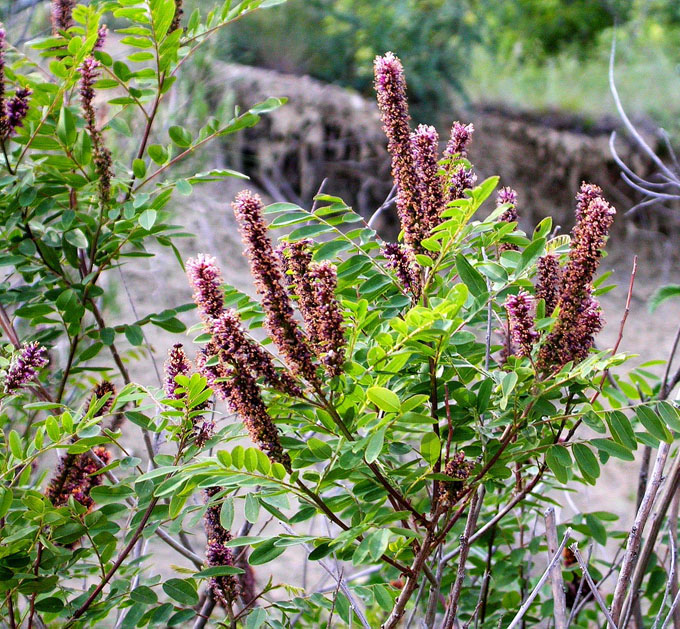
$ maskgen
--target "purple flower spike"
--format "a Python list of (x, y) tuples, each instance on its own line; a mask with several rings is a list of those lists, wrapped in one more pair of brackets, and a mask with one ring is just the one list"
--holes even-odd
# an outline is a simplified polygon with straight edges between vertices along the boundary
[(10, 133), (15, 129), (22, 126), (29, 109), (29, 98), (32, 93), (30, 88), (24, 87), (16, 90), (15, 95), (7, 102), (6, 106), (7, 126)]
[(449, 178), (448, 193), (448, 201), (463, 199), (465, 190), (470, 190), (474, 187), (477, 180), (477, 176), (471, 168), (467, 168), (464, 164), (458, 164), (454, 166)]
[(383, 253), (387, 260), (387, 266), (394, 271), (404, 288), (416, 299), (420, 296), (421, 288), (421, 279), (413, 252), (409, 249), (396, 243), (386, 243), (383, 248)]
[(197, 360), (199, 371), (207, 380), (209, 385), (215, 392), (219, 398), (226, 402), (230, 410), (240, 417), (253, 443), (264, 452), (272, 461), (281, 463), (290, 472), (290, 457), (284, 452), (279, 440), (279, 432), (268, 413), (255, 379), (247, 372), (240, 372), (228, 365), (223, 360), (214, 366), (207, 366), (207, 359), (216, 353), (216, 347), (210, 342), (198, 355)]
[(104, 46), (106, 38), (108, 34), (108, 26), (104, 24), (101, 24), (98, 30), (98, 34), (97, 39), (94, 45), (94, 50), (102, 50)]
[(579, 362), (585, 358), (594, 343), (594, 336), (602, 328), (602, 319), (598, 304), (592, 295), (592, 282), (598, 267), (604, 245), (616, 211), (600, 194), (600, 188), (583, 182), (577, 201), (577, 221), (572, 231), (572, 239), (568, 262), (562, 275), (559, 301), (559, 315), (554, 327), (540, 351), (538, 364), (542, 371), (548, 372), (571, 361)]
[(406, 83), (402, 63), (393, 53), (388, 52), (383, 56), (377, 56), (374, 62), (375, 87), (383, 128), (388, 140), (388, 151), (391, 156), (393, 179), (397, 188), (396, 204), (406, 244), (417, 246), (420, 233), (417, 211), (418, 204), (417, 193), (418, 189), (410, 146), (410, 120), (406, 92)]
[(191, 371), (191, 365), (182, 344), (177, 342), (169, 351), (167, 359), (164, 366), (165, 377), (164, 382), (164, 391), (167, 398), (172, 399), (178, 399), (179, 397), (177, 390), (179, 386), (174, 378), (179, 375), (189, 376)]
[(192, 296), (198, 307), (199, 313), (204, 322), (220, 316), (224, 309), (224, 297), (221, 289), (222, 279), (220, 270), (214, 257), (200, 254), (194, 258), (189, 259), (186, 263), (186, 269), (190, 284), (194, 292)]
[(517, 295), (508, 296), (505, 303), (505, 307), (507, 311), (510, 325), (511, 338), (518, 347), (517, 355), (521, 357), (530, 357), (533, 346), (538, 338), (538, 334), (533, 327), (533, 319), (531, 297), (526, 291), (520, 290)]
[(81, 102), (87, 129), (91, 139), (93, 150), (93, 162), (98, 176), (99, 194), (102, 205), (107, 205), (110, 197), (113, 174), (112, 156), (110, 150), (105, 146), (101, 131), (97, 128), (94, 101), (95, 96), (94, 85), (98, 75), (99, 62), (90, 56), (85, 59), (79, 68), (81, 76), (80, 83), (80, 92)]
[(247, 256), (258, 294), (262, 297), (262, 304), (266, 317), (266, 325), (268, 332), (293, 374), (301, 375), (311, 383), (317, 383), (316, 369), (313, 362), (312, 355), (302, 331), (295, 320), (290, 300), (284, 284), (283, 270), (280, 261), (275, 254), (268, 236), (263, 216), (263, 205), (260, 197), (247, 190), (238, 194), (232, 206), (237, 220)]
[(447, 158), (461, 157), (467, 158), (467, 147), (471, 140), (474, 132), (474, 128), (473, 124), (465, 125), (456, 120), (452, 126), (450, 137), (443, 155)]
[[(221, 504), (210, 504), (211, 499), (221, 491), (221, 487), (210, 487), (205, 490), (206, 501), (208, 505), (204, 518), (204, 526), (207, 540), (206, 553), (206, 561), (209, 567), (234, 566), (234, 556), (231, 548), (225, 545), (232, 539), (230, 532), (222, 527), (220, 519)], [(224, 576), (211, 577), (209, 581), (210, 587), (216, 599), (226, 605), (231, 605), (239, 591), (238, 581), (234, 575), (222, 575)]]
[[(169, 350), (167, 359), (164, 366), (165, 375), (164, 384), (164, 391), (167, 398), (176, 400), (181, 398), (177, 390), (180, 386), (175, 379), (177, 375), (183, 375), (189, 377), (191, 374), (192, 368), (191, 364), (181, 343), (177, 343)], [(211, 420), (204, 418), (201, 414), (191, 418), (193, 429), (193, 434), (197, 447), (202, 447), (213, 434), (214, 424)], [(207, 409), (209, 405), (208, 400), (198, 407), (192, 410), (200, 410)]]
[(545, 313), (549, 316), (553, 313), (558, 302), (560, 289), (561, 271), (558, 258), (552, 254), (548, 254), (539, 258), (537, 264), (537, 278), (535, 295), (537, 299), (543, 299), (545, 302)]
[(221, 352), (221, 358), (230, 363), (238, 370), (250, 373), (254, 377), (261, 376), (266, 384), (271, 387), (293, 396), (299, 396), (303, 393), (290, 374), (285, 371), (279, 372), (275, 369), (272, 357), (264, 348), (246, 335), (240, 318), (237, 312), (232, 309), (224, 310), (216, 319), (209, 322), (208, 328), (213, 337), (213, 343)]
[(344, 320), (340, 305), (335, 294), (337, 287), (337, 273), (336, 268), (330, 261), (310, 265), (309, 273), (313, 287), (315, 303), (314, 316), (316, 322), (314, 326), (318, 336), (314, 339), (318, 354), (325, 367), (327, 372), (332, 377), (340, 374), (345, 355)]
[(5, 392), (10, 393), (19, 390), (36, 379), (38, 370), (47, 365), (48, 361), (46, 349), (38, 344), (36, 341), (20, 348), (14, 356), (5, 375), (5, 380), (4, 384)]
[(53, 0), (51, 13), (52, 17), (53, 32), (56, 34), (59, 31), (66, 30), (74, 25), (74, 22), (72, 18), (72, 13), (76, 4), (76, 0)]
[(417, 179), (419, 204), (418, 223), (420, 230), (418, 237), (418, 244), (425, 238), (429, 237), (431, 230), (441, 222), (440, 216), (445, 204), (442, 180), (439, 174), (438, 153), (439, 136), (433, 126), (419, 125), (410, 138), (412, 155)]
[(466, 460), (465, 453), (461, 450), (453, 454), (445, 466), (444, 473), (455, 480), (442, 482), (442, 497), (445, 503), (450, 506), (454, 505), (459, 499), (466, 480), (467, 480), (474, 466), (474, 462)]

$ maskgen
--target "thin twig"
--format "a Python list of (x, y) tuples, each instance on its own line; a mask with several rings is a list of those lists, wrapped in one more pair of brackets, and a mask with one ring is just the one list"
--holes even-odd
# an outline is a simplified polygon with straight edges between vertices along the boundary
[(456, 620), (458, 606), (466, 571), (466, 564), (471, 542), (472, 532), (475, 528), (480, 511), (478, 507), (483, 500), (485, 489), (481, 487), (473, 496), (470, 504), (468, 516), (463, 534), (460, 539), (460, 556), (456, 578), (452, 586), (449, 601), (448, 607), (444, 621), (442, 625), (442, 629), (452, 629)]
[(530, 608), (534, 600), (547, 580), (553, 565), (560, 560), (562, 552), (566, 546), (572, 534), (572, 529), (568, 528), (562, 541), (556, 552), (552, 558), (543, 574), (534, 588), (520, 608), (510, 624), (508, 625), (507, 629), (514, 629), (519, 626), (523, 618)]
[[(630, 276), (628, 291), (623, 315), (620, 324), (618, 336), (615, 344), (611, 352), (612, 356), (616, 354), (621, 343), (625, 326), (630, 310), (630, 306), (637, 269), (637, 264), (638, 258), (636, 254), (633, 259), (633, 264)], [(596, 401), (602, 391), (602, 388), (606, 380), (609, 373), (608, 367), (604, 372), (597, 390), (589, 402), (592, 404)]]
[[(567, 625), (567, 617), (566, 600), (563, 576), (560, 564), (557, 562), (552, 567), (550, 573), (550, 578), (554, 603), (554, 611), (555, 629), (566, 629)], [(546, 530), (546, 536), (549, 555), (553, 555), (557, 552), (558, 541), (555, 511), (553, 507), (549, 507), (544, 514)]]
[(621, 568), (615, 589), (611, 607), (611, 614), (614, 622), (618, 623), (621, 617), (625, 598), (632, 578), (642, 539), (642, 535), (663, 477), (663, 471), (670, 448), (670, 444), (663, 443), (659, 446), (652, 474), (651, 479), (637, 513), (628, 537), (628, 541)]
[(597, 587), (594, 583), (590, 574), (586, 563), (584, 562), (576, 544), (574, 544), (570, 547), (579, 565), (595, 599), (602, 610), (611, 628), (612, 629), (617, 629), (617, 626), (608, 610), (606, 605), (601, 596)]
[(372, 229), (375, 227), (375, 224), (380, 215), (396, 201), (397, 191), (397, 186), (398, 185), (394, 184), (387, 197), (381, 206), (375, 210), (375, 211), (369, 219), (367, 223), (367, 226)]
[(207, 623), (216, 605), (216, 602), (211, 589), (209, 589), (206, 598), (192, 629), (203, 629)]
[(676, 581), (676, 570), (677, 550), (672, 530), (671, 530), (669, 521), (669, 532), (668, 530), (670, 549), (670, 569), (661, 605), (660, 605), (658, 613), (652, 626), (652, 629), (657, 629), (659, 623), (667, 601), (670, 594)]

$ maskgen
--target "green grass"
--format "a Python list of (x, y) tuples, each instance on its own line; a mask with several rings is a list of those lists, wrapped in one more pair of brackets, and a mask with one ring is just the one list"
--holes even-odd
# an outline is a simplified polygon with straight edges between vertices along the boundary
[[(544, 63), (499, 60), (480, 47), (474, 51), (471, 75), (465, 84), (467, 94), (473, 103), (503, 103), (514, 108), (534, 110), (548, 110), (557, 109), (595, 119), (607, 115), (617, 115), (608, 83), (609, 46), (612, 38), (610, 32), (599, 46), (584, 59), (565, 53), (549, 59)], [(680, 133), (680, 51), (674, 57), (666, 51), (670, 46), (668, 41), (656, 42), (647, 37), (633, 45), (619, 37), (615, 74), (616, 84), (627, 112), (634, 116), (647, 115), (677, 137)]]

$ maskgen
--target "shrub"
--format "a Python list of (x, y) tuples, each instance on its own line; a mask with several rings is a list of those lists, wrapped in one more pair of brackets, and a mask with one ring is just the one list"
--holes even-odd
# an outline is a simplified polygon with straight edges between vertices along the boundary
[[(609, 374), (626, 356), (594, 349), (594, 338), (602, 323), (596, 296), (605, 289), (595, 277), (614, 211), (594, 184), (580, 187), (572, 236), (552, 237), (548, 218), (529, 237), (517, 228), (518, 199), (510, 187), (499, 190), (493, 210), (484, 210), (498, 183), (496, 176), (479, 183), (466, 154), (473, 127), (455, 122), (442, 158), (434, 127), (411, 129), (401, 62), (391, 52), (375, 60), (375, 85), (392, 160), (396, 206), (402, 226), (402, 243), (386, 243), (338, 197), (319, 193), (311, 210), (284, 202), (268, 205), (247, 189), (232, 203), (259, 299), (225, 285), (214, 257), (200, 252), (185, 263), (197, 312), (195, 361), (180, 342), (170, 347), (162, 388), (129, 379), (123, 342), (141, 348), (148, 323), (181, 335), (183, 306), (119, 326), (107, 326), (100, 283), (106, 271), (144, 254), (152, 242), (172, 248), (175, 232), (168, 207), (173, 191), (234, 174), (218, 170), (173, 181), (170, 168), (210, 140), (256, 123), (259, 115), (283, 103), (274, 98), (228, 121), (211, 120), (197, 133), (172, 125), (169, 144), (150, 144), (159, 109), (185, 61), (209, 35), (265, 3), (249, 1), (180, 20), (181, 2), (119, 0), (97, 8), (55, 2), (55, 33), (33, 45), (49, 62), (49, 71), (3, 46), (0, 118), (6, 173), (2, 180), (3, 265), (11, 271), (0, 293), (0, 325), (8, 340), (1, 362), (4, 450), (0, 456), (0, 577), (8, 626), (205, 626), (209, 621), (233, 627), (352, 625), (394, 627), (417, 616), (427, 626), (519, 626), (554, 614), (556, 626), (567, 627), (567, 605), (581, 627), (609, 613), (591, 579), (620, 560), (587, 566), (575, 545), (557, 567), (568, 541), (627, 541), (611, 606), (615, 624), (629, 613), (664, 618), (671, 600), (662, 553), (649, 562), (680, 476), (678, 458), (670, 466), (664, 491), (659, 487), (680, 415), (644, 369), (632, 370), (628, 380)], [(648, 485), (643, 484), (635, 524), (627, 536), (611, 528), (615, 516), (598, 508), (557, 526), (552, 508), (557, 490), (595, 483), (610, 456), (630, 461), (639, 442), (658, 451)], [(106, 52), (100, 18), (110, 14), (121, 20), (128, 61), (114, 61)], [(286, 562), (308, 563), (330, 577), (315, 585), (291, 583)], [(148, 545), (159, 539), (191, 566), (159, 565)], [(117, 133), (140, 141), (128, 165), (110, 139)], [(116, 88), (108, 123), (99, 122), (98, 94)], [(132, 438), (144, 443), (144, 460), (125, 449)], [(61, 458), (54, 470), (46, 463), (55, 451)], [(653, 531), (640, 543), (647, 519)], [(542, 586), (551, 575), (552, 595)], [(196, 533), (205, 530), (205, 550)]]

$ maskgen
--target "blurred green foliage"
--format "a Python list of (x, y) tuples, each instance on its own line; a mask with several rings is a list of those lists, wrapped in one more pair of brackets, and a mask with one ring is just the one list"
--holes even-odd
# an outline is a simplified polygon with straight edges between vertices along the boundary
[(578, 55), (586, 55), (596, 42), (599, 34), (613, 25), (626, 23), (635, 13), (634, 3), (628, 0), (519, 0), (500, 2), (493, 0), (482, 0), (481, 5), (485, 19), (486, 47), (500, 53), (512, 52), (528, 59), (543, 59), (567, 49)]
[(293, 0), (268, 16), (257, 15), (227, 35), (227, 45), (223, 50), (226, 57), (242, 62), (289, 72), (309, 74), (319, 79), (351, 87), (365, 94), (372, 93), (372, 62), (375, 56), (389, 50), (401, 55), (410, 81), (410, 94), (416, 105), (434, 107), (450, 101), (451, 94), (462, 89), (462, 79), (466, 74), (472, 44), (479, 42), (480, 17), (474, 10), (474, 2), (467, 0), (452, 2), (448, 0), (311, 0), (304, 2)]

